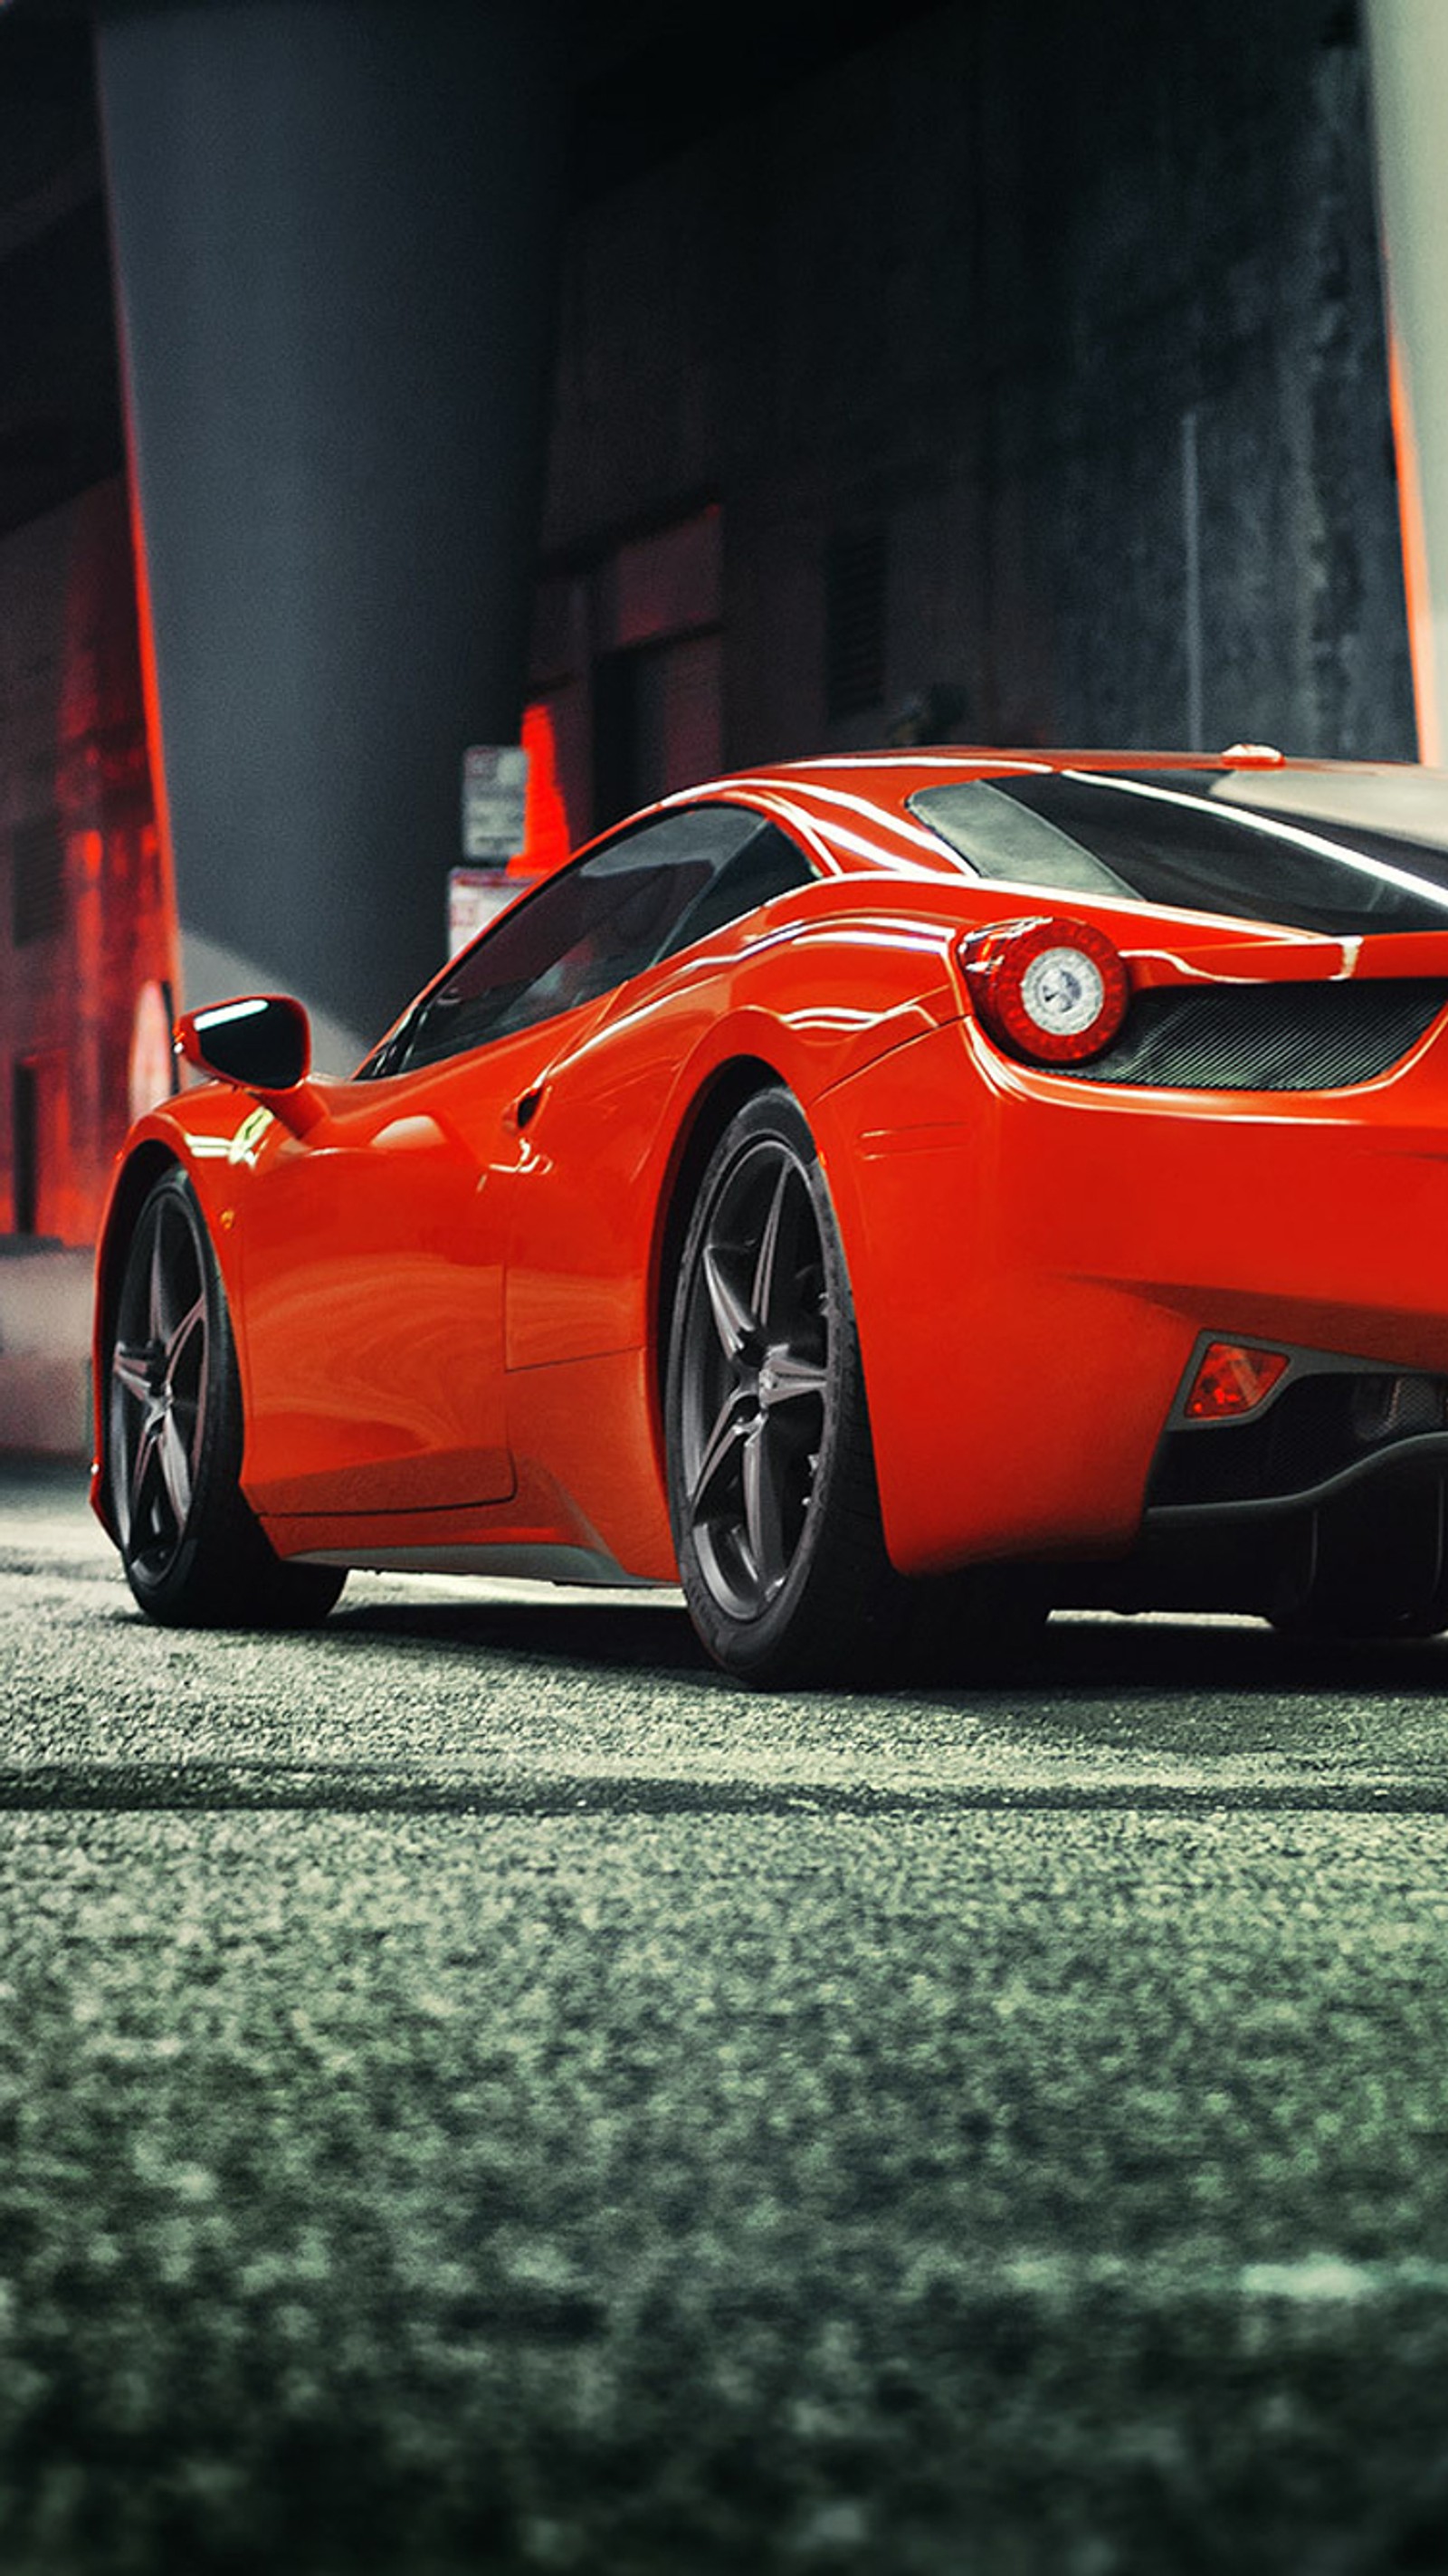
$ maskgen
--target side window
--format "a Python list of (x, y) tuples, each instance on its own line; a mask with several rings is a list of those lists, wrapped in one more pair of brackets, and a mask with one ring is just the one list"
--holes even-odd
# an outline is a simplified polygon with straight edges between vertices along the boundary
[(717, 805), (686, 808), (627, 832), (547, 880), (474, 943), (366, 1070), (377, 1076), (436, 1062), (550, 1018), (601, 996), (661, 958), (708, 935), (783, 891), (810, 881), (809, 865), (785, 834), (746, 809)]
[(657, 953), (666, 957), (713, 934), (785, 892), (809, 883), (813, 874), (802, 853), (783, 831), (754, 817), (754, 828), (726, 857), (722, 855), (684, 909)]

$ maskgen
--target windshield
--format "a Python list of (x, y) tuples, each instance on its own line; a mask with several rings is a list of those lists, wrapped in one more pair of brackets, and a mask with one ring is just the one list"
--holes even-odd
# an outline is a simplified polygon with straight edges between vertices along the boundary
[(1333, 811), (1314, 777), (1299, 810), (1291, 808), (1292, 774), (1273, 776), (1271, 800), (1254, 811), (1256, 783), (1231, 772), (1186, 770), (1107, 774), (1081, 770), (964, 782), (922, 790), (909, 800), (910, 810), (981, 876), (1087, 895), (1122, 898), (1340, 936), (1448, 928), (1448, 809), (1413, 817), (1413, 829), (1377, 828), (1361, 819), (1379, 785), (1384, 808), (1394, 801), (1388, 783), (1358, 774)]

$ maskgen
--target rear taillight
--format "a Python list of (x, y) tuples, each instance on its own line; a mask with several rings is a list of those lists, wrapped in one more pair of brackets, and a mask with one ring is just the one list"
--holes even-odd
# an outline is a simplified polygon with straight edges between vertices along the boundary
[(963, 937), (958, 949), (972, 1005), (991, 1034), (1011, 1050), (1044, 1063), (1074, 1063), (1090, 1057), (1108, 1045), (1121, 1026), (1131, 994), (1126, 965), (1109, 937), (1093, 924), (1056, 916), (1015, 921)]
[(1290, 1365), (1289, 1355), (1279, 1350), (1213, 1340), (1202, 1354), (1184, 1407), (1186, 1418), (1195, 1421), (1229, 1420), (1255, 1409), (1278, 1383)]

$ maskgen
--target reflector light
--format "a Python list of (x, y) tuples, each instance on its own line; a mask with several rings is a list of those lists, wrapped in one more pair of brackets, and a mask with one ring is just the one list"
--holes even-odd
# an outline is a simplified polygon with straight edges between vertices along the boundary
[(1224, 1342), (1212, 1342), (1202, 1356), (1184, 1409), (1188, 1420), (1219, 1420), (1239, 1416), (1255, 1409), (1278, 1382), (1290, 1364), (1287, 1355), (1279, 1351)]
[(1007, 923), (962, 939), (959, 950), (972, 1003), (990, 1033), (1011, 1049), (1045, 1063), (1078, 1062), (1102, 1050), (1119, 1031), (1131, 993), (1126, 965), (1109, 937), (1093, 924), (1051, 916)]

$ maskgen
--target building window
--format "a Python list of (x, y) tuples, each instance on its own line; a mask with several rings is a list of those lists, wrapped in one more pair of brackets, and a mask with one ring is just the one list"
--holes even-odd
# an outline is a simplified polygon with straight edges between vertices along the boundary
[(835, 530), (828, 543), (825, 570), (826, 712), (831, 721), (879, 707), (885, 696), (886, 592), (886, 541), (884, 521), (874, 520)]
[(594, 734), (593, 809), (596, 823), (604, 827), (676, 789), (711, 778), (722, 766), (722, 637), (716, 632), (688, 636), (602, 655), (594, 666)]
[(723, 526), (720, 508), (712, 503), (682, 519), (624, 541), (588, 567), (548, 574), (538, 588), (530, 665), (534, 702), (546, 701), (562, 797), (567, 807), (571, 838), (586, 838), (671, 791), (715, 776), (724, 766)]
[(36, 1065), (22, 1061), (14, 1066), (12, 1101), (13, 1139), (13, 1231), (21, 1236), (35, 1233), (38, 1202), (38, 1090)]
[(65, 848), (59, 826), (50, 818), (19, 826), (12, 837), (12, 931), (16, 947), (45, 938), (61, 930), (65, 919)]
[(19, 1235), (76, 1240), (67, 1061), (63, 1053), (56, 1051), (14, 1062), (12, 1069), (12, 1231)]

